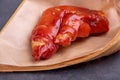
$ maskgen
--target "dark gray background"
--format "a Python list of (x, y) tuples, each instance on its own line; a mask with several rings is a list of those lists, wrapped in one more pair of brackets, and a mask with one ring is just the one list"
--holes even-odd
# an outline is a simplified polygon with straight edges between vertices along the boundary
[[(96, 60), (85, 63), (80, 64), (64, 68), (50, 71), (46, 71), (40, 72), (42, 71), (32, 72), (22, 72), (6, 73), (0, 73), (0, 80), (120, 80), (120, 52), (119, 50), (116, 54), (106, 57)], [(22, 0), (0, 0), (0, 27), (1, 29), (12, 14), (13, 14), (15, 10), (18, 6)], [(8, 54), (9, 56), (9, 53)]]

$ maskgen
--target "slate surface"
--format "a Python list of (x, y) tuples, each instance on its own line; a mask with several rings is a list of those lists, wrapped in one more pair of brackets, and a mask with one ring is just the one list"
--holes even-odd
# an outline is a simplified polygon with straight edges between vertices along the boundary
[[(120, 80), (120, 51), (117, 52), (117, 53), (110, 56), (106, 57), (96, 60), (85, 63), (80, 64), (64, 68), (50, 71), (46, 71), (40, 72), (42, 71), (32, 72), (22, 72), (6, 73), (0, 73), (0, 80)], [(13, 13), (22, 0), (0, 0), (0, 28), (2, 28), (6, 22)]]

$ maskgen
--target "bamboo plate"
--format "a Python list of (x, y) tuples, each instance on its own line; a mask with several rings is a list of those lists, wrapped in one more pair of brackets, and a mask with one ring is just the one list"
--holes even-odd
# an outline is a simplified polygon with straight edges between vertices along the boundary
[[(92, 60), (100, 57), (109, 55), (116, 52), (116, 51), (120, 50), (120, 26), (119, 15), (116, 10), (116, 7), (117, 7), (117, 10), (119, 10), (118, 6), (115, 6), (114, 5), (115, 0), (114, 2), (110, 2), (106, 0), (92, 0), (92, 4), (91, 6), (89, 3), (91, 0), (82, 1), (84, 0), (76, 0), (76, 2), (73, 0), (66, 1), (62, 0), (49, 1), (45, 0), (24, 0), (21, 4), (7, 23), (2, 30), (0, 34), (0, 48), (1, 46), (0, 53), (0, 71), (3, 72), (23, 71), (37, 71), (50, 70), (64, 67), (80, 63)], [(30, 34), (33, 28), (36, 24), (38, 20), (38, 18), (42, 12), (43, 11), (47, 8), (52, 6), (56, 6), (57, 5), (73, 5), (85, 7), (93, 9), (103, 9), (108, 15), (108, 17), (110, 21), (110, 30), (107, 34), (95, 37), (91, 37), (87, 39), (83, 40), (80, 42), (73, 43), (71, 46), (65, 49), (60, 49), (51, 59), (34, 63), (30, 55), (31, 55), (31, 48), (27, 47), (30, 46), (29, 43)], [(99, 4), (95, 4), (99, 2), (101, 4), (97, 5)], [(114, 17), (110, 16), (114, 14)], [(97, 41), (93, 39), (97, 39), (99, 41)], [(30, 26), (29, 28), (26, 26)], [(9, 51), (9, 55), (7, 54)], [(49, 3), (46, 2), (50, 1), (49, 2)], [(75, 53), (76, 55), (76, 56), (74, 55)], [(40, 8), (40, 12), (39, 10)], [(27, 37), (27, 41), (26, 39)]]

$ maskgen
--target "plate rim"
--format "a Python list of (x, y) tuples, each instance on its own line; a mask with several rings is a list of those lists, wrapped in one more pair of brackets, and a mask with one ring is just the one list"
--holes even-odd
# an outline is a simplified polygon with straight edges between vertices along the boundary
[[(91, 53), (82, 57), (77, 58), (63, 62), (50, 65), (44, 66), (16, 66), (12, 65), (0, 64), (0, 72), (12, 72), (16, 71), (14, 72), (19, 71), (36, 71), (51, 70), (61, 68), (73, 65), (84, 62), (88, 61), (92, 59), (105, 53), (106, 52), (120, 41), (120, 29), (119, 29), (115, 36), (114, 37), (114, 38), (109, 41), (105, 46), (100, 49), (95, 51), (96, 52), (91, 52)], [(13, 14), (9, 19), (5, 25), (5, 27), (4, 25), (0, 32), (1, 33), (7, 26), (15, 16), (19, 10), (20, 10), (23, 5), (27, 0), (23, 0)]]

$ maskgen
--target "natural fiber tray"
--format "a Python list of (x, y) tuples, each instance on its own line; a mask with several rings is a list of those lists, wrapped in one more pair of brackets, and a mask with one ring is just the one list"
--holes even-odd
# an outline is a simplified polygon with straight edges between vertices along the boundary
[[(75, 0), (77, 1), (71, 0), (23, 0), (23, 2), (21, 4), (10, 19), (9, 20), (1, 31), (0, 34), (0, 70), (1, 72), (4, 71), (8, 72), (13, 71), (32, 71), (45, 70), (49, 70), (53, 69), (60, 68), (72, 65), (95, 59), (99, 57), (108, 55), (114, 53), (120, 49), (120, 16), (118, 12), (119, 8), (116, 8), (114, 0), (110, 1), (111, 0)], [(57, 6), (58, 5), (71, 5), (76, 6), (83, 7), (96, 10), (102, 10), (106, 13), (110, 23), (110, 31), (106, 34), (98, 36), (92, 36), (86, 39), (83, 39), (79, 41), (74, 42), (71, 46), (65, 48), (61, 48), (54, 56), (47, 60), (42, 60), (38, 62), (34, 62), (34, 61), (31, 55), (32, 54), (31, 50), (30, 39), (32, 30), (35, 26), (41, 15), (44, 10), (48, 8), (53, 6)]]

